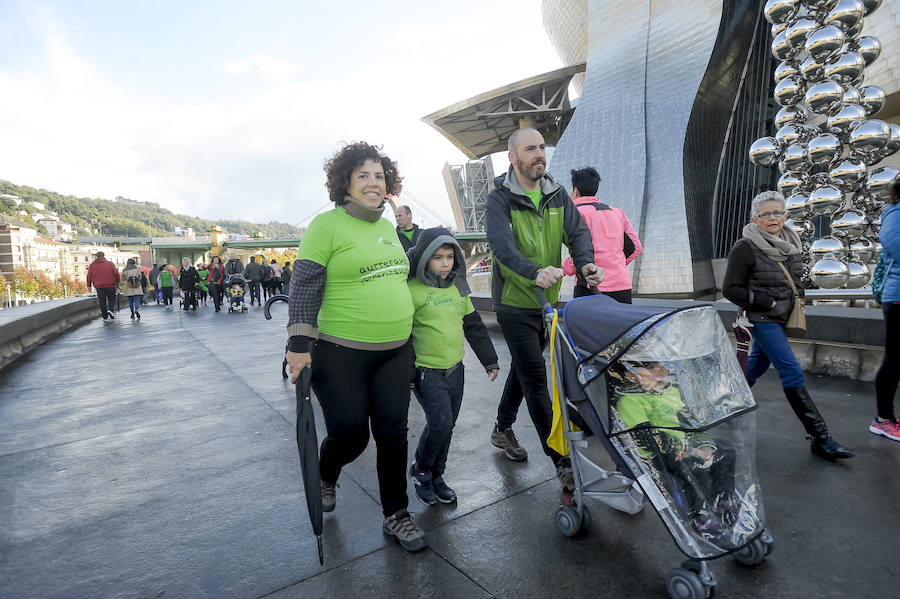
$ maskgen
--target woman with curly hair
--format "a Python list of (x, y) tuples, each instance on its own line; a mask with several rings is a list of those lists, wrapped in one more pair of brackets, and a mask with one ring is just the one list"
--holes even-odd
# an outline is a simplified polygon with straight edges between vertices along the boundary
[(300, 245), (291, 280), (286, 360), (294, 382), (305, 367), (312, 367), (311, 385), (323, 409), (327, 434), (321, 445), (321, 491), (324, 512), (335, 510), (337, 483), (342, 467), (356, 459), (368, 445), (370, 424), (377, 451), (377, 472), (384, 519), (382, 531), (397, 538), (403, 548), (413, 552), (425, 547), (424, 534), (407, 511), (405, 464), (407, 457), (407, 422), (412, 355), (410, 339), (414, 306), (407, 285), (409, 263), (392, 225), (382, 217), (386, 195), (399, 193), (402, 181), (395, 164), (376, 147), (360, 142), (343, 146), (325, 165), (328, 193), (336, 208), (317, 216), (309, 226)]

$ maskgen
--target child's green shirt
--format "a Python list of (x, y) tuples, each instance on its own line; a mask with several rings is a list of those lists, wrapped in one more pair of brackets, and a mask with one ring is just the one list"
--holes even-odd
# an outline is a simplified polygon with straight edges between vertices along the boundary
[(438, 288), (425, 285), (417, 279), (411, 279), (408, 283), (414, 309), (412, 331), (413, 343), (416, 356), (415, 366), (439, 369), (451, 368), (462, 360), (464, 353), (464, 341), (463, 318), (468, 314), (474, 312), (474, 306), (468, 296), (461, 296), (455, 284), (445, 288)]

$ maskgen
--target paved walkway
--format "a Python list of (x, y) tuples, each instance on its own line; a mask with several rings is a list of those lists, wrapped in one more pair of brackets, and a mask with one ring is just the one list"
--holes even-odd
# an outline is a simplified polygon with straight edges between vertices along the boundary
[[(445, 476), (460, 495), (459, 505), (424, 508), (410, 491), (411, 507), (428, 533), (429, 549), (411, 556), (382, 535), (373, 445), (341, 475), (337, 510), (325, 517), (325, 567), (319, 567), (302, 496), (293, 430), (294, 392), (280, 377), (286, 307), (279, 303), (273, 321), (265, 321), (259, 308), (245, 314), (214, 314), (211, 306), (191, 314), (145, 307), (143, 321), (92, 322), (55, 339), (0, 372), (0, 597), (595, 597), (665, 597), (665, 574), (683, 559), (651, 508), (629, 517), (592, 501), (593, 525), (587, 534), (568, 540), (558, 533), (553, 519), (559, 492), (550, 461), (543, 458), (524, 406), (516, 430), (532, 456), (520, 465), (506, 460), (487, 442), (503, 380), (490, 384), (469, 351), (466, 396)], [(799, 425), (780, 394), (776, 375), (769, 373), (754, 389), (758, 399), (758, 463), (770, 530), (776, 538), (776, 550), (760, 568), (750, 571), (725, 558), (711, 564), (719, 582), (717, 597), (897, 597), (900, 587), (897, 534), (900, 529), (900, 446), (866, 432), (873, 411), (872, 386), (821, 377), (810, 380), (811, 390), (838, 439), (858, 454), (848, 463), (828, 464), (810, 455)], [(424, 420), (415, 400), (410, 411), (411, 452)], [(505, 375), (510, 359), (501, 338), (494, 334)]]

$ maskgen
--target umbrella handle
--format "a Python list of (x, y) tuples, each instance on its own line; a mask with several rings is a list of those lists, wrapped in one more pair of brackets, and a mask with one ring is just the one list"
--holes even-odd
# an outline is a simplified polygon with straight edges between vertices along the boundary
[(310, 383), (311, 379), (311, 366), (307, 366), (301, 371), (296, 383), (298, 394), (300, 396), (300, 389), (305, 389), (306, 393), (303, 398), (307, 401), (311, 401)]
[(264, 316), (266, 320), (271, 320), (270, 307), (274, 302), (279, 301), (289, 302), (289, 296), (284, 294), (276, 294), (271, 297), (265, 302), (263, 310), (264, 312)]

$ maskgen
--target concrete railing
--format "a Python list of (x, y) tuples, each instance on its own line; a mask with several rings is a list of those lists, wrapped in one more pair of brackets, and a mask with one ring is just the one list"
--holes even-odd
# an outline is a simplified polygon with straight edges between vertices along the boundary
[(60, 299), (7, 309), (0, 311), (0, 369), (50, 338), (76, 325), (100, 316), (96, 296), (85, 296), (74, 298)]
[[(789, 339), (790, 344), (800, 364), (807, 373), (842, 377), (862, 381), (872, 381), (882, 360), (885, 334), (882, 311), (875, 309), (866, 309), (837, 306), (808, 306), (806, 310), (808, 335), (802, 339)], [(668, 300), (635, 298), (634, 303), (638, 305), (678, 308), (693, 305), (713, 305), (730, 333), (737, 314), (737, 306), (727, 301), (707, 302), (688, 300)], [(478, 311), (488, 313), (494, 311), (489, 294), (473, 292), (472, 297), (473, 304)], [(494, 324), (493, 318), (484, 318), (490, 325)]]

